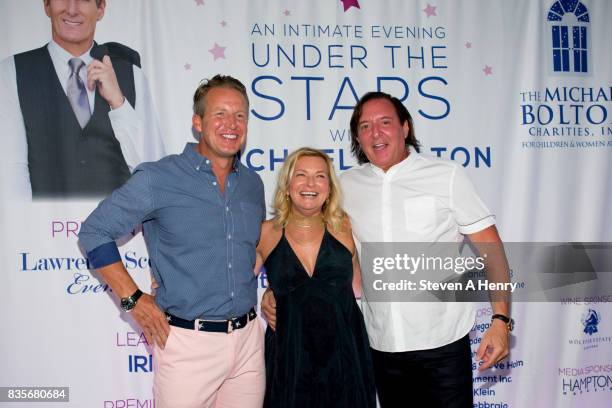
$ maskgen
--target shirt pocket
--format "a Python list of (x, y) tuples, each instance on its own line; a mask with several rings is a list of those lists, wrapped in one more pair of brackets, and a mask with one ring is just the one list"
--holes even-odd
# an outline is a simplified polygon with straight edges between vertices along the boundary
[(432, 196), (426, 196), (422, 197), (403, 199), (404, 212), (405, 228), (409, 231), (422, 235), (431, 232), (435, 227), (435, 198)]

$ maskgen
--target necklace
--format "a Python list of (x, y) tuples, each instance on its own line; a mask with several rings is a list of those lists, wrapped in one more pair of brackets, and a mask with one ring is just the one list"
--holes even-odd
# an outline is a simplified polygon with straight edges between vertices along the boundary
[(312, 216), (303, 216), (291, 213), (288, 218), (288, 224), (291, 224), (299, 228), (309, 228), (318, 227), (324, 224), (323, 217), (320, 213), (316, 215)]

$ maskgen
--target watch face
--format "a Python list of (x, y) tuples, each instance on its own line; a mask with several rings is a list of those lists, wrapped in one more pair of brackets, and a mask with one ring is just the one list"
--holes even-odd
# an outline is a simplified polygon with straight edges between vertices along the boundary
[(135, 303), (131, 297), (127, 298), (125, 298), (121, 299), (121, 306), (124, 311), (128, 311), (132, 310), (135, 306)]
[(508, 327), (509, 331), (513, 331), (515, 322), (514, 323), (514, 319), (510, 319), (510, 321), (508, 323)]

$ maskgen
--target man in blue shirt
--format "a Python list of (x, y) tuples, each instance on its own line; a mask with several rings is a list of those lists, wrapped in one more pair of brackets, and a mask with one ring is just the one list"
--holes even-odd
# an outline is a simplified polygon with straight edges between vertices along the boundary
[[(159, 161), (138, 166), (129, 180), (99, 205), (83, 224), (79, 237), (91, 263), (121, 299), (121, 307), (131, 314), (142, 329), (149, 343), (154, 345), (154, 391), (157, 407), (210, 406), (214, 404), (231, 407), (258, 407), (262, 406), (265, 383), (262, 327), (255, 318), (257, 284), (254, 273), (255, 251), (265, 213), (264, 188), (260, 177), (239, 162), (235, 156), (246, 141), (249, 106), (245, 86), (233, 77), (217, 75), (199, 86), (194, 95), (193, 127), (201, 136), (198, 144), (188, 143), (182, 154), (165, 157)], [(141, 222), (154, 276), (159, 286), (154, 297), (140, 291), (124, 267), (115, 240), (127, 234)]]

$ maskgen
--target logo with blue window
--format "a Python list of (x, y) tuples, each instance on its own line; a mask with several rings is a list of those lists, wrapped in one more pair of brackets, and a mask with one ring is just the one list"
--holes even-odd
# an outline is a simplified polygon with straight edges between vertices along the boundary
[(588, 310), (582, 317), (581, 321), (584, 327), (584, 332), (591, 336), (591, 335), (598, 332), (598, 325), (601, 319), (599, 315), (596, 311), (592, 309), (588, 309)]
[(578, 74), (588, 74), (589, 70), (589, 55), (588, 51), (589, 37), (589, 24), (590, 22), (588, 10), (580, 0), (558, 0), (553, 3), (548, 12), (547, 20), (550, 26), (552, 50), (551, 54), (552, 60), (552, 68), (554, 73), (575, 75)]

